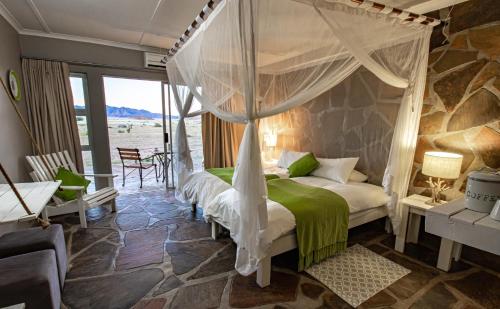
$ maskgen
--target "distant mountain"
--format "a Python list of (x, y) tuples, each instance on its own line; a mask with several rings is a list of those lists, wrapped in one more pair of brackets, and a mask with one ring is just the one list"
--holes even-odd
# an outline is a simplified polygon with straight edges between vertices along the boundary
[[(155, 113), (142, 109), (137, 109), (124, 107), (120, 107), (106, 106), (107, 112), (108, 117), (124, 118), (147, 119), (162, 119), (162, 113)], [(84, 109), (84, 106), (76, 105), (74, 109)], [(178, 119), (178, 116), (170, 116), (174, 119)]]

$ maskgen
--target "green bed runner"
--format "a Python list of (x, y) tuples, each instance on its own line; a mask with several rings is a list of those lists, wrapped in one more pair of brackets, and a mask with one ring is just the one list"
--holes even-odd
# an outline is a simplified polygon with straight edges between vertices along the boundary
[(349, 209), (346, 200), (339, 195), (329, 190), (317, 187), (301, 184), (289, 179), (275, 179), (267, 182), (268, 192), (268, 198), (282, 205), (292, 212), (296, 220), (296, 230), (299, 253), (299, 263), (298, 268), (300, 272), (314, 263), (318, 263), (323, 260), (346, 249), (348, 232)]
[[(230, 185), (232, 185), (232, 180), (234, 172), (234, 167), (228, 167), (226, 168), (214, 168), (206, 169), (206, 171), (218, 177), (222, 180)], [(279, 176), (274, 174), (266, 174), (265, 176), (266, 180), (276, 179), (280, 177)]]
[[(317, 263), (346, 249), (348, 232), (349, 208), (345, 199), (332, 191), (317, 187), (301, 184), (290, 179), (280, 179), (277, 175), (269, 174), (266, 176), (269, 199), (282, 205), (292, 212), (296, 221), (296, 230), (299, 253), (298, 270), (302, 271), (314, 263)], [(230, 168), (214, 168), (205, 170), (218, 177), (227, 183), (231, 185), (234, 172), (234, 168)]]

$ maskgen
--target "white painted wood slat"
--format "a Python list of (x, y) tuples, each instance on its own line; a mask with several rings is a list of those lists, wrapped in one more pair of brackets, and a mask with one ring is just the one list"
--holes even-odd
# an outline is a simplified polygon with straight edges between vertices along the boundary
[[(53, 180), (49, 182), (23, 183), (15, 185), (21, 196), (31, 211), (37, 216), (38, 216), (59, 186), (61, 181), (54, 182)], [(22, 218), (28, 215), (14, 193), (7, 184), (2, 184), (0, 187), (1, 192), (5, 192), (0, 197), (0, 223), (12, 222), (20, 220)]]

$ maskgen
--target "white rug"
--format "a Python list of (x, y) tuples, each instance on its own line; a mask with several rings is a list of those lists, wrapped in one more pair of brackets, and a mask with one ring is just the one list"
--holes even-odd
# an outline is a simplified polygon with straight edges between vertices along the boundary
[(411, 271), (371, 251), (360, 245), (354, 245), (342, 253), (310, 267), (305, 271), (324, 284), (340, 297), (352, 306), (356, 307), (410, 272)]

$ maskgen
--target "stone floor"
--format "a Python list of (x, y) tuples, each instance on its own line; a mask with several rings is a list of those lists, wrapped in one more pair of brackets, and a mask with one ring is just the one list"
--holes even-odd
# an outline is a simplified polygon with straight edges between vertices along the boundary
[[(235, 247), (228, 238), (215, 241), (210, 239), (210, 226), (202, 220), (199, 208), (196, 215), (191, 214), (190, 206), (177, 202), (171, 194), (161, 190), (147, 190), (140, 193), (128, 194), (122, 193), (117, 202), (118, 212), (114, 214), (103, 208), (92, 209), (89, 213), (89, 229), (79, 229), (77, 215), (70, 215), (54, 218), (53, 222), (64, 224), (70, 266), (63, 292), (63, 300), (65, 308), (254, 308), (351, 308), (348, 304), (320, 283), (305, 273), (297, 273), (294, 269), (295, 261), (294, 252), (284, 254), (273, 259), (272, 285), (262, 290), (255, 285), (255, 276), (243, 277), (234, 272)], [(410, 269), (411, 273), (363, 303), (360, 308), (500, 308), (500, 258), (471, 248), (464, 248), (462, 261), (454, 264), (451, 272), (445, 273), (436, 269), (438, 239), (422, 232), (421, 243), (417, 245), (408, 245), (405, 255), (393, 251), (394, 237), (384, 233), (383, 221), (376, 221), (349, 231), (349, 245), (358, 243)]]

